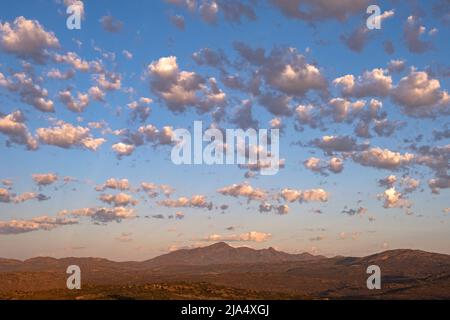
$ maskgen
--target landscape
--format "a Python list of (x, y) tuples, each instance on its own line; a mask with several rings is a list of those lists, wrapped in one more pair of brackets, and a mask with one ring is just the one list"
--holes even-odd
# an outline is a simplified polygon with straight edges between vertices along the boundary
[[(172, 299), (176, 300), (213, 299), (241, 300), (276, 299), (290, 300), (313, 299), (450, 299), (450, 256), (416, 250), (390, 250), (364, 257), (344, 257), (340, 256), (329, 258), (307, 254), (288, 254), (271, 248), (258, 250), (245, 247), (234, 248), (222, 241), (206, 247), (180, 250), (141, 262), (115, 262), (98, 258), (69, 258), (57, 259), (45, 257), (32, 258), (24, 261), (4, 259), (0, 259), (0, 299), (27, 299), (126, 300)], [(366, 284), (366, 267), (378, 264), (382, 271), (382, 290), (368, 290)], [(66, 267), (75, 264), (81, 268), (82, 286), (80, 290), (69, 290), (66, 286)]]
[(450, 0), (38, 0), (4, 0), (0, 2), (0, 308), (3, 300), (169, 300), (171, 306), (191, 300), (289, 300), (450, 300)]

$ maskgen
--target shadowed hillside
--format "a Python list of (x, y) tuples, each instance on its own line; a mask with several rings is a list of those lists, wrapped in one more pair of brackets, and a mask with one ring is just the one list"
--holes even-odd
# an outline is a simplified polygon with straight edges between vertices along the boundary
[[(259, 250), (244, 247), (234, 248), (223, 242), (200, 248), (179, 250), (143, 262), (115, 262), (98, 258), (67, 258), (59, 259), (44, 257), (33, 258), (23, 261), (8, 259), (0, 259), (0, 298), (5, 299), (39, 299), (112, 299), (116, 298), (139, 299), (277, 299), (356, 299), (360, 298), (399, 299), (435, 298), (440, 299), (450, 299), (450, 256), (415, 250), (391, 250), (364, 257), (339, 257), (329, 258), (307, 254), (291, 254), (278, 251), (272, 248)], [(75, 264), (82, 269), (82, 290), (69, 291), (66, 287), (66, 267)], [(368, 290), (366, 286), (366, 267), (374, 264), (380, 266), (382, 273), (382, 290)]]

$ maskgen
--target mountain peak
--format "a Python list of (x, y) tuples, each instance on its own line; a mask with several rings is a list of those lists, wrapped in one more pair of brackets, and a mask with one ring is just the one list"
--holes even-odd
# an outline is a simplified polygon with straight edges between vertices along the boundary
[(232, 247), (225, 242), (218, 242), (216, 243), (215, 243), (204, 248), (234, 248)]
[(148, 260), (147, 263), (151, 265), (201, 265), (224, 264), (278, 263), (282, 261), (303, 261), (307, 260), (320, 259), (321, 257), (299, 254), (291, 254), (279, 251), (272, 247), (259, 250), (247, 247), (233, 247), (225, 242), (218, 242), (208, 246), (191, 249), (185, 249), (171, 252), (167, 254)]

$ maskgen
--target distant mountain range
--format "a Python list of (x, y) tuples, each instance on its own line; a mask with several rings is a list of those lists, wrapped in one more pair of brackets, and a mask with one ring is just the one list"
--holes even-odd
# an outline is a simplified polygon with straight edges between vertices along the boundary
[[(225, 297), (219, 295), (214, 298), (227, 298), (227, 294), (232, 294), (234, 298), (306, 299), (337, 298), (382, 298), (386, 299), (409, 298), (450, 298), (450, 255), (431, 253), (418, 250), (391, 250), (364, 257), (340, 257), (328, 258), (307, 253), (293, 254), (278, 251), (272, 248), (257, 250), (246, 247), (234, 248), (223, 242), (204, 247), (179, 250), (140, 262), (116, 262), (99, 258), (66, 258), (58, 259), (46, 257), (33, 258), (24, 261), (0, 258), (0, 298), (71, 298), (90, 297), (94, 299), (104, 299), (122, 296), (141, 299), (166, 298), (182, 299), (187, 298), (209, 298), (203, 291), (205, 287), (216, 288), (217, 293), (224, 293)], [(73, 264), (80, 266), (82, 273), (82, 291), (69, 291), (65, 287), (67, 277), (66, 268)], [(382, 290), (368, 290), (366, 286), (367, 267), (374, 264), (380, 266), (382, 274)], [(184, 290), (189, 293), (188, 297), (183, 295)], [(112, 297), (110, 292), (117, 292)]]
[(234, 248), (224, 242), (220, 242), (206, 247), (201, 247), (193, 249), (186, 249), (178, 250), (143, 262), (150, 266), (157, 265), (200, 265), (223, 264), (236, 264), (259, 263), (271, 263), (291, 261), (308, 261), (320, 259), (325, 257), (319, 256), (315, 256), (308, 253), (292, 254), (278, 251), (271, 247), (267, 249), (256, 250), (248, 247), (242, 247)]

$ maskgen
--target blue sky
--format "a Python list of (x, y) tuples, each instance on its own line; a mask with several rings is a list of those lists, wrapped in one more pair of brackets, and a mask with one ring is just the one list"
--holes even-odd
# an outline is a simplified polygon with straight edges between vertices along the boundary
[[(309, 252), (328, 255), (362, 255), (391, 248), (412, 248), (449, 253), (449, 113), (449, 8), (445, 1), (376, 1), (384, 16), (380, 31), (365, 28), (367, 0), (350, 0), (335, 7), (336, 1), (312, 2), (308, 0), (240, 1), (130, 1), (126, 6), (120, 1), (83, 1), (83, 17), (80, 30), (66, 29), (66, 7), (71, 1), (55, 1), (18, 1), (0, 4), (0, 143), (2, 164), (0, 174), (0, 256), (24, 259), (33, 256), (100, 256), (118, 260), (145, 259), (174, 249), (204, 245), (221, 240), (257, 248), (270, 246), (292, 252)], [(242, 127), (270, 128), (272, 118), (281, 122), (280, 153), (286, 164), (275, 176), (264, 176), (253, 170), (250, 175), (235, 165), (174, 165), (170, 158), (171, 144), (165, 140), (175, 128), (191, 129), (195, 120), (223, 129)], [(132, 103), (151, 110), (145, 120), (133, 119)], [(153, 138), (144, 137), (139, 129), (152, 124), (159, 130)], [(52, 103), (52, 112), (45, 112), (36, 107), (39, 98)], [(158, 195), (152, 198), (141, 183), (154, 183)], [(102, 187), (109, 178), (111, 184), (125, 178), (127, 187)], [(309, 108), (309, 118), (300, 121), (299, 106)], [(249, 82), (259, 80), (258, 93), (249, 89)], [(329, 168), (332, 158), (343, 164), (333, 171)], [(284, 99), (269, 106), (263, 97)], [(240, 81), (233, 87), (225, 80), (229, 75)], [(297, 14), (284, 8), (302, 3)], [(120, 143), (132, 149), (129, 153), (118, 151)], [(315, 196), (320, 190), (328, 195), (319, 201)], [(162, 185), (168, 185), (175, 191), (164, 194)], [(91, 90), (95, 86), (104, 96), (102, 100)], [(135, 200), (119, 204), (117, 196)], [(382, 106), (374, 114), (369, 112), (372, 105)], [(290, 201), (288, 193), (296, 190), (297, 197)], [(290, 207), (287, 213), (279, 214), (282, 205)], [(268, 212), (259, 212), (262, 204), (271, 208)], [(81, 98), (88, 102), (76, 112)], [(332, 145), (324, 142), (326, 136), (332, 136)], [(264, 193), (263, 199), (254, 195), (255, 190)], [(379, 181), (392, 175), (396, 181)], [(213, 81), (222, 95), (215, 95)], [(393, 50), (386, 50), (386, 43), (392, 43)], [(207, 54), (215, 59), (205, 64)], [(181, 205), (180, 198), (192, 199)], [(196, 194), (200, 203), (192, 204)], [(105, 197), (117, 197), (108, 202)]]

